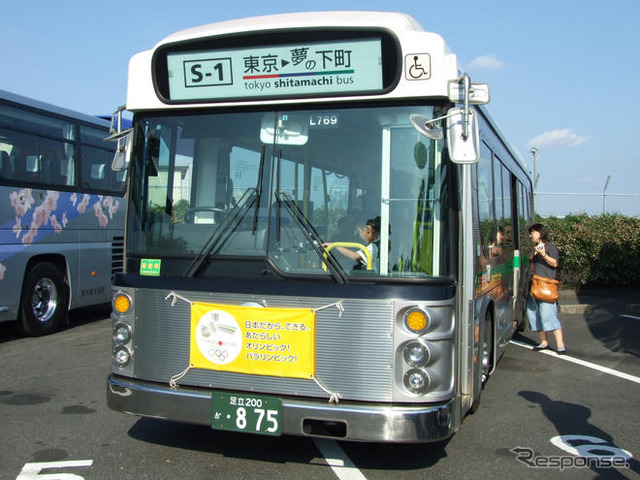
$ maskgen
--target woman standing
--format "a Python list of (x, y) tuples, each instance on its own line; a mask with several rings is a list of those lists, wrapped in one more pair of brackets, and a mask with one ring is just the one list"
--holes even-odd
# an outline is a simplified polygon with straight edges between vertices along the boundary
[[(529, 294), (527, 301), (527, 314), (531, 330), (538, 332), (540, 343), (532, 349), (538, 351), (549, 348), (548, 332), (552, 332), (556, 345), (558, 355), (566, 355), (566, 349), (564, 344), (562, 328), (558, 316), (557, 303), (550, 303), (537, 300)], [(548, 240), (548, 231), (544, 225), (538, 223), (529, 227), (529, 236), (535, 246), (531, 261), (531, 275), (536, 274), (540, 276), (556, 280), (556, 272), (559, 265), (559, 251), (556, 245)]]

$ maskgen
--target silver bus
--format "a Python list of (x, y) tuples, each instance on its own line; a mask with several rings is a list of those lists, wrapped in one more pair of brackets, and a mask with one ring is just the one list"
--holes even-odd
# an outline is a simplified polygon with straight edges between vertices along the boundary
[(459, 429), (466, 415), (477, 408), (483, 387), (523, 317), (526, 228), (533, 214), (531, 178), (482, 105), (489, 101), (489, 86), (470, 81), (440, 36), (423, 31), (414, 19), (403, 14), (374, 12), (318, 12), (260, 17), (216, 23), (178, 32), (131, 58), (126, 109), (133, 112), (133, 129), (120, 132), (129, 174), (124, 272), (113, 276), (113, 361), (107, 383), (108, 405), (115, 411), (256, 434), (314, 436), (360, 441), (423, 442), (446, 438)]
[(51, 333), (67, 320), (69, 309), (110, 303), (111, 274), (122, 270), (123, 254), (125, 170), (114, 172), (111, 168), (115, 148), (102, 140), (110, 133), (110, 124), (107, 120), (82, 114), (0, 90), (0, 195), (5, 205), (0, 207), (0, 321), (18, 320), (24, 332), (29, 335), (42, 335)]

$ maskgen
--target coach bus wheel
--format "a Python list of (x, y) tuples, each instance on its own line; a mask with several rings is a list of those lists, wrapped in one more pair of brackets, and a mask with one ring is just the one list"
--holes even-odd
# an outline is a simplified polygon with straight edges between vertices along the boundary
[(20, 316), (21, 325), (26, 335), (39, 336), (49, 334), (57, 330), (67, 313), (68, 297), (63, 275), (53, 263), (43, 262), (37, 264), (31, 268), (26, 277), (21, 295)]

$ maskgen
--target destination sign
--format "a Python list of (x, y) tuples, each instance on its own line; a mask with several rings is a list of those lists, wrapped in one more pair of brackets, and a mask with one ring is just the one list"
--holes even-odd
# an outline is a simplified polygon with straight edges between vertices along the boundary
[(236, 99), (262, 97), (278, 97), (305, 96), (323, 94), (346, 94), (379, 91), (383, 89), (383, 77), (381, 40), (378, 38), (284, 45), (263, 47), (259, 46), (218, 50), (209, 50), (168, 52), (166, 61), (168, 73), (169, 100), (186, 101)]

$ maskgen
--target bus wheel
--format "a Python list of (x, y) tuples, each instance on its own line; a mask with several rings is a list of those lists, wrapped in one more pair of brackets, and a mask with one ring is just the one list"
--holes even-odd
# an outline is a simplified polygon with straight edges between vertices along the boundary
[(478, 410), (480, 403), (482, 390), (491, 370), (492, 365), (493, 343), (493, 325), (491, 313), (487, 313), (485, 318), (484, 331), (481, 347), (481, 379), (482, 385), (469, 410), (469, 414), (473, 414)]
[(63, 275), (53, 263), (43, 262), (37, 264), (30, 269), (26, 277), (21, 295), (20, 316), (20, 323), (25, 334), (32, 336), (38, 336), (50, 334), (58, 328), (67, 314), (68, 302), (68, 295)]
[(482, 367), (482, 384), (484, 385), (488, 378), (491, 371), (492, 366), (493, 344), (493, 324), (491, 315), (488, 313), (485, 320), (484, 337), (482, 341), (482, 351), (481, 355)]

